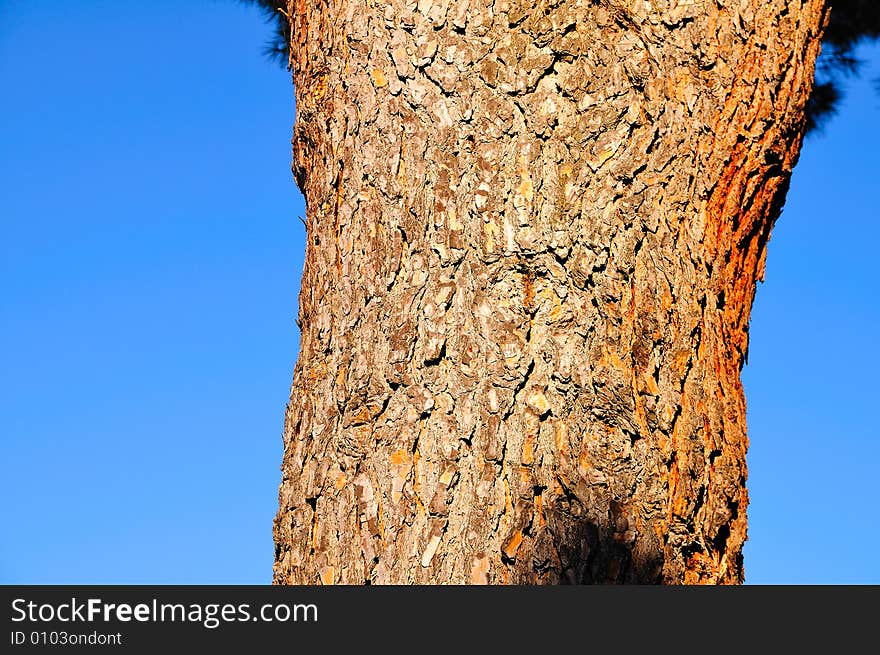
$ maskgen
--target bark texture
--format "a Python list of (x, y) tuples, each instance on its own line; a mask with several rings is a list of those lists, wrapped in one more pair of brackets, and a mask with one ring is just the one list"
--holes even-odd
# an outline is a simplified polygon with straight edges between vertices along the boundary
[(747, 353), (749, 315), (770, 232), (798, 153), (825, 9), (823, 0), (389, 0), (293, 1), (289, 7), (297, 118), (293, 142), (295, 177), (306, 198), (308, 243), (300, 299), (301, 346), (285, 422), (280, 508), (275, 523), (275, 583), (735, 583), (743, 580), (742, 546), (746, 536), (746, 423), (740, 372)]

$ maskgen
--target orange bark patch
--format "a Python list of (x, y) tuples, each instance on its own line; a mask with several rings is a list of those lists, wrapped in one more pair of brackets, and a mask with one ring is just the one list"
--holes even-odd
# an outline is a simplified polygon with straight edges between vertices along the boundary
[(403, 449), (399, 449), (392, 453), (389, 458), (389, 462), (393, 465), (397, 466), (405, 464), (410, 461), (410, 457), (408, 453)]
[(373, 69), (371, 73), (373, 81), (375, 87), (379, 88), (383, 87), (387, 85), (387, 80), (382, 70), (377, 68)]
[(316, 79), (311, 89), (314, 102), (318, 102), (326, 96), (329, 84), (328, 83), (328, 76), (325, 73)]
[(537, 517), (538, 521), (538, 526), (542, 527), (546, 524), (546, 520), (543, 513), (543, 494), (539, 493), (539, 494), (535, 496), (535, 513)]
[(521, 530), (516, 530), (507, 540), (503, 545), (502, 550), (505, 556), (510, 559), (514, 559), (523, 540), (523, 534)]
[(522, 274), (523, 294), (523, 306), (527, 311), (531, 311), (533, 307), (535, 294), (533, 285), (534, 281), (530, 273), (527, 272)]

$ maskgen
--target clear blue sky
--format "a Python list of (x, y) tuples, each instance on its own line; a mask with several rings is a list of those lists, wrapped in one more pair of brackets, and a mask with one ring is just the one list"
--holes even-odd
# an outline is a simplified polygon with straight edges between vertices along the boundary
[[(59, 3), (6, 0), (0, 4), (0, 292), (0, 583), (262, 583), (270, 581), (272, 557), (271, 523), (277, 500), (283, 412), (298, 346), (294, 317), (304, 245), (303, 204), (289, 173), (293, 96), (288, 74), (260, 55), (269, 32), (256, 10), (223, 0), (86, 1)], [(880, 168), (880, 99), (866, 81), (850, 83), (847, 103), (822, 136), (808, 140), (785, 211), (771, 240), (766, 283), (760, 287), (754, 313), (750, 362), (744, 374), (750, 421), (750, 536), (745, 558), (748, 582), (880, 582), (878, 486), (877, 382), (880, 378), (880, 312), (877, 305), (878, 175)], [(869, 79), (880, 74), (880, 49), (863, 49)]]

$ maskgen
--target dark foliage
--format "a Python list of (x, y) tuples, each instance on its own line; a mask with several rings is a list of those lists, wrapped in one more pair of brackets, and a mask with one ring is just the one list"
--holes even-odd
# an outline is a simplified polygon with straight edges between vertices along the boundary
[(265, 16), (267, 22), (272, 28), (272, 35), (266, 42), (264, 49), (265, 56), (287, 67), (289, 50), (288, 46), (290, 27), (286, 12), (287, 0), (238, 0), (244, 3), (257, 6)]
[[(880, 34), (880, 0), (830, 0), (832, 10), (823, 42), (823, 52), (817, 63), (815, 89), (807, 108), (807, 132), (818, 128), (835, 113), (842, 95), (840, 88), (841, 82), (845, 77), (858, 74), (861, 63), (854, 55), (855, 48), (863, 41), (879, 38)], [(284, 65), (288, 63), (288, 41), (290, 26), (285, 12), (286, 0), (240, 0), (245, 3), (255, 5), (261, 8), (273, 29), (273, 34), (265, 48), (266, 54)], [(880, 79), (877, 83), (880, 92)]]
[(823, 51), (817, 63), (816, 78), (816, 86), (807, 108), (807, 127), (809, 131), (821, 126), (823, 122), (834, 114), (841, 98), (840, 84), (843, 78), (858, 74), (862, 62), (854, 56), (855, 49), (861, 42), (878, 38), (880, 34), (880, 0), (830, 0), (831, 12), (823, 41)]

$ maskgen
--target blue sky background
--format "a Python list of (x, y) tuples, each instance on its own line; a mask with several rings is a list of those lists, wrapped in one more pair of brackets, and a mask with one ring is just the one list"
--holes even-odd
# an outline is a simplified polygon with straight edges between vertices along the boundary
[[(302, 201), (289, 173), (293, 94), (287, 72), (263, 59), (260, 48), (270, 33), (256, 10), (223, 0), (82, 1), (61, 3), (3, 0), (0, 8), (0, 408), (0, 583), (259, 583), (270, 582), (283, 414), (298, 346), (294, 317), (304, 246)], [(744, 373), (750, 422), (750, 539), (745, 552), (748, 583), (880, 582), (878, 486), (880, 457), (875, 411), (880, 362), (877, 274), (880, 101), (869, 80), (880, 75), (880, 48), (862, 48), (867, 80), (850, 82), (846, 104), (822, 136), (808, 139), (782, 218), (770, 244), (766, 283), (759, 288), (752, 326), (750, 362)]]

